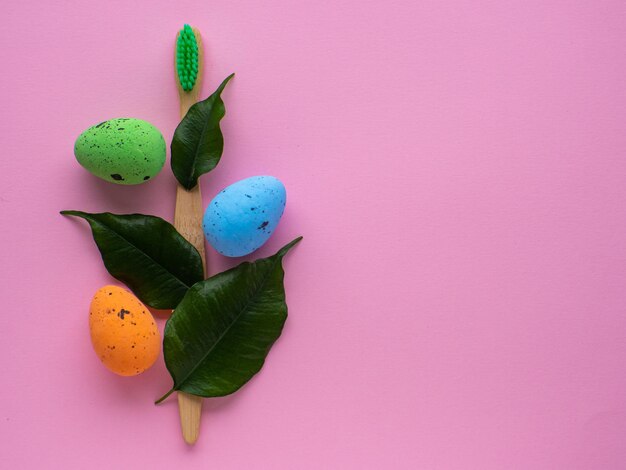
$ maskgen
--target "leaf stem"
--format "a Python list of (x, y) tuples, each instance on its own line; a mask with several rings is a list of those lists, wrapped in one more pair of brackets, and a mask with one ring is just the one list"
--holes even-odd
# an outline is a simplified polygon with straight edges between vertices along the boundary
[(171, 395), (175, 390), (173, 387), (171, 390), (170, 390), (164, 395), (156, 401), (155, 400), (155, 405), (158, 405)]

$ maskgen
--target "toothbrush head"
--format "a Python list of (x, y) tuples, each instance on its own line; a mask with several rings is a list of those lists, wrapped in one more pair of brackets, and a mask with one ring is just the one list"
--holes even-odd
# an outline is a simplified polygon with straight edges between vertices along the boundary
[(194, 87), (198, 81), (200, 54), (200, 40), (199, 33), (186, 23), (183, 28), (178, 32), (176, 43), (176, 70), (179, 83), (183, 91), (190, 92)]

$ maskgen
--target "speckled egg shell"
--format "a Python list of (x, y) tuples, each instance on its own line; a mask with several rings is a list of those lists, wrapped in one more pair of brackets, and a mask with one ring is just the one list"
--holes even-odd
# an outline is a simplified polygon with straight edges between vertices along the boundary
[(269, 238), (276, 228), (284, 211), (286, 200), (286, 193), (285, 188), (281, 181), (271, 176), (255, 176), (237, 182), (222, 190), (210, 203), (205, 212), (203, 220), (203, 227), (206, 238), (216, 251), (228, 257), (244, 256), (260, 248)]
[(160, 131), (150, 123), (142, 120), (131, 118), (121, 118), (105, 121), (84, 131), (76, 140), (74, 150), (76, 159), (83, 167), (96, 176), (107, 181), (118, 184), (129, 185), (139, 184), (151, 179), (159, 173), (165, 163), (166, 153), (166, 144)]
[(157, 326), (149, 310), (131, 293), (122, 288), (109, 285), (98, 290), (92, 299), (89, 315), (89, 323), (92, 345), (101, 362), (111, 371), (122, 376), (132, 376), (142, 373), (153, 365), (159, 355), (161, 340)]

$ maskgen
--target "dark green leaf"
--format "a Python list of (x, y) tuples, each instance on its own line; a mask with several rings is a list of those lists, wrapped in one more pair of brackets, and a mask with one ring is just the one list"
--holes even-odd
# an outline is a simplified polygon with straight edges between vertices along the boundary
[(189, 290), (168, 321), (165, 328), (163, 349), (166, 365), (174, 381), (174, 386), (158, 403), (177, 390), (204, 397), (223, 396), (235, 392), (260, 370), (273, 343), (280, 335), (287, 316), (283, 278), (282, 257), (303, 237), (299, 237), (288, 244), (271, 257), (258, 260), (252, 263), (247, 262), (196, 284)]
[(221, 97), (221, 93), (228, 82), (235, 74), (231, 74), (222, 83), (213, 94), (206, 99), (193, 105), (182, 120), (175, 131), (171, 146), (171, 167), (174, 174), (181, 185), (189, 190), (196, 186), (199, 177), (215, 168), (219, 162), (223, 151), (223, 137), (219, 124), (225, 113), (225, 107)]
[(160, 218), (141, 214), (119, 215), (108, 213), (93, 214), (77, 211), (62, 211), (61, 214), (80, 217), (88, 221), (91, 227), (94, 239), (102, 256), (106, 268), (112, 276), (126, 284), (141, 301), (154, 308), (161, 309), (172, 309), (176, 307), (190, 287), (204, 277), (201, 257), (196, 249), (178, 233), (172, 225)]

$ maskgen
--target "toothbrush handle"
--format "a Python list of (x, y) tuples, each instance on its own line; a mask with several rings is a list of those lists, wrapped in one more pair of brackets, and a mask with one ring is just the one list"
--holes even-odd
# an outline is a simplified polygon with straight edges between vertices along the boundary
[[(203, 211), (201, 193), (199, 184), (189, 191), (178, 184), (177, 188), (174, 226), (198, 251), (202, 259), (205, 277), (207, 273), (202, 221)], [(179, 391), (177, 394), (182, 433), (186, 444), (194, 444), (198, 439), (202, 407), (202, 398)]]

